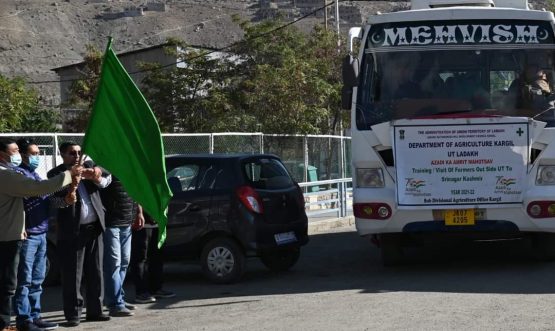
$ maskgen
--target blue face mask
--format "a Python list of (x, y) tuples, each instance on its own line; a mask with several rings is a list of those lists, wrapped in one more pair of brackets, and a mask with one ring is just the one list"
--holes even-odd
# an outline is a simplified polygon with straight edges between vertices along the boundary
[(18, 152), (17, 154), (11, 155), (10, 158), (10, 165), (16, 167), (20, 165), (22, 161), (21, 155)]
[(33, 155), (29, 156), (29, 167), (31, 171), (34, 171), (40, 164), (40, 159), (38, 155)]

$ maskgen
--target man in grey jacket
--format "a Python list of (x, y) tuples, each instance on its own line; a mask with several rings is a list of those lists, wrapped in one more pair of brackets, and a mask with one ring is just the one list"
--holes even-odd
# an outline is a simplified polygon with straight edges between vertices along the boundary
[[(82, 167), (78, 165), (48, 180), (42, 181), (36, 181), (26, 177), (12, 169), (21, 163), (21, 158), (17, 144), (13, 140), (6, 138), (0, 138), (0, 259), (0, 330), (8, 329), (10, 323), (11, 301), (16, 289), (19, 252), (22, 242), (25, 238), (25, 215), (23, 201), (24, 197), (45, 195), (56, 191), (72, 183), (78, 183), (82, 172)], [(67, 202), (72, 202), (69, 197)]]

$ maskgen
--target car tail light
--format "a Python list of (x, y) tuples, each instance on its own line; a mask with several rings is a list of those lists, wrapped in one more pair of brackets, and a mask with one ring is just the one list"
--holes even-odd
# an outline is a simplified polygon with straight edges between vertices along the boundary
[(531, 217), (536, 218), (546, 218), (555, 217), (555, 201), (533, 201), (528, 204), (527, 208), (527, 212)]
[(237, 195), (242, 203), (251, 211), (259, 214), (263, 214), (263, 208), (262, 201), (260, 197), (256, 191), (252, 187), (248, 186), (241, 186), (236, 190)]
[(390, 218), (392, 213), (391, 207), (384, 203), (355, 203), (353, 206), (354, 216), (359, 218), (372, 219), (384, 220)]

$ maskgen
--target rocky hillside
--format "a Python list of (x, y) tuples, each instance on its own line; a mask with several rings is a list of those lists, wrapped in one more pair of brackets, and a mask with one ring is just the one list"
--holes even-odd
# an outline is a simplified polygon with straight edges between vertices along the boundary
[[(108, 36), (114, 37), (114, 49), (118, 52), (134, 50), (161, 43), (169, 36), (178, 37), (193, 45), (218, 48), (242, 39), (241, 29), (232, 20), (232, 15), (239, 15), (244, 18), (255, 21), (259, 20), (260, 9), (258, 0), (176, 0), (157, 1), (166, 3), (166, 8), (148, 8), (148, 4), (155, 2), (147, 0), (0, 0), (0, 74), (8, 76), (23, 76), (29, 81), (58, 80), (57, 75), (52, 72), (52, 68), (80, 62), (87, 44), (94, 44), (100, 49), (104, 48)], [(387, 1), (351, 2), (360, 8), (363, 18), (378, 11), (387, 12), (407, 5), (407, 2)], [(59, 85), (54, 83), (36, 85), (46, 101), (54, 105), (59, 102)], [(324, 20), (320, 17), (310, 17), (297, 24), (304, 29), (308, 29), (316, 23)], [(146, 4), (147, 8), (139, 14), (137, 7)], [(341, 27), (346, 30), (349, 24), (345, 24)], [(274, 1), (278, 3), (286, 1)]]
[[(219, 1), (212, 4), (206, 1), (177, 1), (169, 4), (169, 8), (166, 12), (148, 11), (144, 16), (130, 17), (109, 16), (113, 13), (124, 13), (126, 7), (143, 3), (145, 1), (98, 3), (81, 0), (52, 1), (42, 0), (1, 0), (0, 5), (0, 73), (9, 76), (24, 76), (31, 81), (54, 80), (58, 78), (50, 69), (81, 61), (86, 44), (93, 44), (103, 50), (108, 36), (114, 36), (114, 49), (118, 52), (132, 50), (160, 43), (170, 36), (177, 36), (191, 44), (215, 47), (241, 39), (240, 29), (232, 22), (231, 15), (236, 14), (248, 16), (247, 2)], [(39, 85), (44, 98), (55, 103), (57, 99), (57, 84)]]

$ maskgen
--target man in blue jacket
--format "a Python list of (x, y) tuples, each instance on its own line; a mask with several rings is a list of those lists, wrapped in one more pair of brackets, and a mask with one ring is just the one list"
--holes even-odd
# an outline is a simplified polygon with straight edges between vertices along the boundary
[[(15, 309), (17, 314), (16, 321), (17, 329), (22, 331), (49, 330), (57, 328), (59, 324), (45, 321), (41, 317), (41, 305), (40, 298), (42, 291), (42, 284), (45, 278), (46, 266), (46, 253), (47, 245), (46, 234), (48, 230), (49, 210), (49, 201), (47, 196), (24, 198), (24, 205), (26, 220), (25, 229), (27, 237), (23, 242), (20, 252), (20, 260), (18, 271), (16, 292), (14, 297)], [(22, 163), (16, 170), (27, 177), (37, 181), (43, 180), (35, 171), (40, 164), (39, 148), (35, 142), (24, 139), (19, 139), (17, 144), (21, 153)]]

